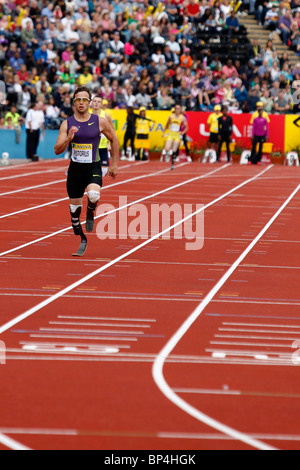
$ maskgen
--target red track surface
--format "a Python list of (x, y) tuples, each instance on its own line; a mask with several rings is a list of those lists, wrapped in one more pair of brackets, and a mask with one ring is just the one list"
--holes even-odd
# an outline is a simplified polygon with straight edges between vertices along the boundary
[(202, 250), (190, 251), (185, 249), (186, 240), (163, 239), (133, 240), (99, 240), (95, 233), (88, 235), (88, 249), (83, 259), (70, 256), (79, 246), (70, 226), (65, 186), (66, 161), (52, 161), (0, 170), (1, 302), (0, 339), (6, 346), (6, 364), (0, 364), (1, 384), (0, 399), (0, 448), (61, 449), (254, 449), (263, 448), (300, 449), (299, 400), (300, 395), (299, 368), (294, 341), (300, 340), (299, 249), (300, 216), (299, 168), (180, 164), (170, 173), (168, 165), (156, 162), (137, 164), (122, 163), (117, 181), (106, 180), (101, 201), (119, 207), (119, 196), (127, 196), (128, 204), (145, 197), (144, 203), (149, 210), (151, 203), (184, 204), (204, 204), (205, 240)]

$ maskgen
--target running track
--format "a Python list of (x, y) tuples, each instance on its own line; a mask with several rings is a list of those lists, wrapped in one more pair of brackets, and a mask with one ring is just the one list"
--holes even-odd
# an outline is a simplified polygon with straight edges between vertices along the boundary
[[(300, 449), (299, 400), (299, 364), (297, 351), (300, 347), (299, 244), (300, 220), (300, 169), (296, 167), (180, 164), (171, 172), (168, 165), (157, 162), (135, 163), (121, 162), (117, 180), (105, 180), (100, 202), (112, 204), (116, 208), (113, 214), (120, 214), (137, 201), (150, 209), (151, 204), (193, 204), (194, 217), (184, 221), (190, 225), (198, 213), (204, 212), (205, 227), (204, 246), (200, 251), (185, 250), (186, 240), (174, 239), (170, 224), (161, 235), (171, 234), (170, 240), (149, 232), (147, 238), (98, 240), (96, 233), (88, 235), (88, 249), (83, 259), (70, 256), (79, 246), (70, 226), (65, 186), (66, 161), (55, 160), (0, 169), (1, 299), (0, 339), (5, 346), (6, 364), (0, 364), (1, 383), (0, 402), (0, 449), (262, 449)], [(126, 205), (119, 211), (119, 196), (127, 197)]]

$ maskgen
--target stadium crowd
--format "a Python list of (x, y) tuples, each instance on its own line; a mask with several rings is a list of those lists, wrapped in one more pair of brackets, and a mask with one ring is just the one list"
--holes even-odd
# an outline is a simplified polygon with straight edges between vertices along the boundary
[(236, 13), (229, 0), (166, 0), (160, 4), (157, 0), (51, 0), (0, 0), (0, 79), (6, 84), (6, 90), (1, 92), (0, 107), (0, 128), (14, 128), (20, 124), (30, 108), (38, 102), (42, 102), (46, 120), (46, 128), (58, 128), (62, 121), (72, 114), (72, 93), (77, 85), (87, 85), (93, 93), (101, 95), (107, 107), (119, 109), (130, 107), (160, 110), (171, 110), (177, 102), (188, 110), (211, 111), (217, 104), (226, 104), (230, 113), (255, 112), (257, 101), (262, 102), (267, 113), (297, 113), (300, 109), (292, 100), (292, 82), (300, 79), (300, 62), (295, 67), (291, 67), (286, 54), (279, 58), (271, 38), (263, 49), (255, 42), (249, 45), (249, 55), (244, 63), (232, 57), (225, 59), (211, 53), (209, 44), (201, 39), (201, 34), (205, 32), (219, 39), (234, 40), (242, 29), (238, 15), (245, 15), (248, 11), (256, 15), (257, 21), (272, 32), (276, 31), (281, 34), (283, 42), (289, 45), (300, 55), (300, 0), (286, 0), (279, 3), (262, 0), (250, 0), (242, 3)]

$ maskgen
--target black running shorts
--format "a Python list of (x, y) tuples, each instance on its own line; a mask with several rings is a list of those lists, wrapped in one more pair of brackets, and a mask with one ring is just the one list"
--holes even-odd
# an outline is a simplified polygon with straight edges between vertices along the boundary
[(70, 165), (68, 170), (67, 185), (67, 190), (69, 198), (74, 199), (82, 198), (86, 189), (89, 184), (96, 184), (102, 187), (102, 173), (101, 162), (87, 163), (78, 163), (71, 160)]
[(212, 132), (210, 133), (209, 142), (212, 143), (218, 143), (219, 141), (218, 137), (218, 133), (214, 133)]

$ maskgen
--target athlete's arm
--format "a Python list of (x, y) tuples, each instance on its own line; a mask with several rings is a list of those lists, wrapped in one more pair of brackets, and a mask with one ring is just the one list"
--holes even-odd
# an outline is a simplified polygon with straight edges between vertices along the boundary
[(70, 143), (73, 139), (75, 134), (78, 130), (76, 126), (72, 126), (68, 134), (67, 129), (67, 122), (66, 120), (61, 124), (58, 137), (56, 143), (54, 147), (55, 154), (58, 155), (62, 154), (66, 150)]
[(181, 132), (182, 135), (186, 134), (188, 132), (189, 128), (186, 118), (183, 119), (184, 128)]
[[(113, 131), (115, 131), (115, 129), (112, 118), (111, 117), (108, 113), (105, 113), (105, 117), (111, 126)], [(108, 146), (108, 150), (111, 151), (111, 146), (109, 142)]]
[(169, 117), (163, 132), (163, 137), (164, 137), (166, 132), (169, 127), (171, 121), (171, 117)]
[(117, 177), (118, 171), (119, 149), (119, 143), (114, 129), (111, 125), (106, 119), (107, 118), (99, 118), (99, 122), (100, 132), (104, 134), (110, 142), (111, 148), (111, 155), (112, 163), (108, 170), (108, 174), (113, 178)]

